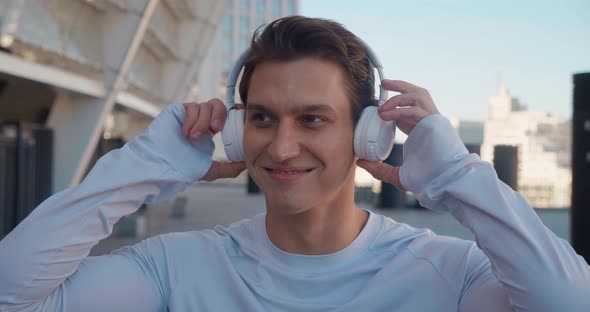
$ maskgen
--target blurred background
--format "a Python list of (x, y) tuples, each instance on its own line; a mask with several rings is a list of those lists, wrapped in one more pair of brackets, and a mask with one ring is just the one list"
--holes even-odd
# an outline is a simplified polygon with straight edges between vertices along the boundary
[[(337, 20), (368, 43), (381, 58), (387, 78), (405, 80), (429, 89), (440, 111), (450, 119), (469, 150), (494, 165), (500, 179), (521, 193), (535, 208), (542, 221), (560, 237), (574, 242), (579, 251), (588, 241), (574, 237), (590, 237), (590, 200), (587, 193), (590, 180), (590, 103), (588, 99), (590, 75), (590, 2), (584, 0), (550, 1), (386, 1), (238, 0), (5, 0), (0, 2), (0, 239), (49, 195), (81, 182), (99, 157), (124, 144), (143, 131), (158, 113), (170, 103), (225, 98), (225, 80), (235, 60), (248, 45), (255, 30), (280, 17), (296, 14)], [(225, 225), (264, 211), (264, 197), (245, 173), (237, 179), (195, 184), (165, 204), (141, 207), (138, 212), (119, 221), (112, 236), (95, 247), (92, 254), (100, 254), (147, 237), (171, 231), (198, 230), (220, 224)], [(418, 227), (428, 227), (439, 233), (473, 240), (473, 235), (450, 217), (420, 208), (413, 197), (375, 179), (358, 169), (356, 199), (359, 205)], [(388, 163), (401, 165), (404, 136), (399, 134)], [(225, 160), (221, 139), (217, 135), (214, 159)]]

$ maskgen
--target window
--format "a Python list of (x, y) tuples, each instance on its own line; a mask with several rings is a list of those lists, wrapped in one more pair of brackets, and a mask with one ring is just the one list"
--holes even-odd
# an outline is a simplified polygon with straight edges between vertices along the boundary
[(240, 27), (239, 32), (242, 34), (248, 34), (250, 33), (249, 20), (249, 16), (245, 15), (241, 15), (240, 18)]
[(233, 25), (232, 20), (232, 16), (228, 14), (229, 15), (225, 15), (222, 19), (222, 31), (224, 32), (228, 32), (228, 33), (232, 31)]
[(249, 46), (250, 42), (249, 43), (250, 39), (248, 36), (241, 36), (239, 42), (239, 53), (241, 53), (246, 50)]
[(287, 15), (295, 15), (296, 11), (296, 9), (295, 0), (287, 0)]
[(223, 61), (222, 66), (222, 71), (226, 73), (230, 73), (228, 72), (231, 71), (233, 64), (234, 63), (228, 60), (227, 61)]
[(263, 16), (258, 16), (256, 20), (256, 28), (260, 27), (260, 26), (265, 24), (266, 22)]
[(273, 1), (272, 6), (272, 13), (274, 18), (281, 16), (281, 4), (282, 0), (271, 0)]
[(250, 8), (250, 1), (248, 0), (242, 0), (240, 6), (240, 10), (243, 11), (248, 12)]
[(222, 50), (224, 55), (231, 55), (232, 53), (232, 37), (229, 35), (224, 35), (222, 41)]
[(266, 4), (266, 0), (258, 0), (257, 2), (256, 11), (259, 16), (264, 16), (265, 14)]

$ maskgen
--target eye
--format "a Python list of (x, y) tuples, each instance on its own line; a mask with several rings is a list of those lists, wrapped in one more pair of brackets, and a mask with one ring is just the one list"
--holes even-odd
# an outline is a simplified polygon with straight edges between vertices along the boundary
[(257, 127), (266, 127), (271, 125), (272, 121), (271, 117), (268, 115), (264, 113), (260, 112), (252, 112), (249, 116), (249, 121), (250, 121)]
[(316, 128), (322, 126), (326, 120), (326, 118), (320, 116), (314, 115), (305, 115), (300, 118), (302, 125), (309, 128)]
[(270, 121), (270, 117), (267, 115), (263, 113), (253, 113), (251, 116), (251, 120), (255, 121), (266, 122)]
[(321, 117), (313, 115), (307, 115), (302, 117), (302, 121), (306, 123), (315, 123), (323, 121), (323, 119)]

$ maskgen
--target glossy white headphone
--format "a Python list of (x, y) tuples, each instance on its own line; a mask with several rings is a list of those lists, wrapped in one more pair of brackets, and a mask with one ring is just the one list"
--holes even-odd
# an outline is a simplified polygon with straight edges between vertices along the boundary
[[(387, 99), (387, 92), (380, 83), (379, 87), (380, 91), (377, 106), (368, 106), (364, 108), (355, 129), (354, 138), (354, 152), (359, 158), (371, 161), (384, 161), (391, 151), (393, 144), (396, 126), (394, 122), (390, 121), (384, 121), (378, 116), (377, 108), (383, 104)], [(228, 76), (226, 95), (226, 104), (228, 108), (226, 123), (222, 131), (222, 138), (226, 155), (230, 161), (240, 161), (244, 160), (243, 148), (243, 139), (245, 116), (245, 109), (235, 109), (235, 92), (238, 76), (252, 50), (248, 49), (241, 54)], [(363, 41), (358, 39), (363, 45), (372, 64), (377, 69), (380, 81), (384, 80), (383, 68), (379, 60), (369, 46)]]

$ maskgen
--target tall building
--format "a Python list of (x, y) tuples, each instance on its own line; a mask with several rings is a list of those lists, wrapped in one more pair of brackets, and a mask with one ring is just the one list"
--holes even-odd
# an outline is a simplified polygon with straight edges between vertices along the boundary
[(488, 115), (484, 125), (484, 137), (481, 152), (482, 159), (493, 163), (494, 147), (498, 145), (505, 145), (516, 146), (518, 150), (518, 163), (517, 167), (518, 183), (518, 190), (534, 207), (543, 208), (556, 208), (569, 207), (570, 202), (571, 178), (570, 160), (571, 148), (571, 122), (555, 117), (543, 112), (531, 112), (515, 98), (511, 96), (506, 88), (502, 86), (498, 90), (498, 94), (490, 98)]
[(480, 121), (474, 121), (462, 120), (458, 118), (454, 117), (450, 117), (449, 120), (453, 126), (457, 131), (460, 137), (470, 153), (480, 154), (481, 145), (483, 142), (483, 131), (484, 123)]
[(254, 31), (261, 26), (281, 17), (298, 14), (298, 0), (228, 0), (221, 21), (221, 25), (215, 34), (214, 39), (210, 46), (197, 80), (190, 94), (189, 99), (202, 101), (217, 97), (224, 99), (227, 75), (238, 57), (249, 45)]
[[(227, 76), (239, 56), (250, 44), (254, 31), (261, 26), (281, 17), (298, 14), (299, 0), (228, 0), (221, 21), (221, 27), (217, 30), (201, 69), (198, 78), (186, 100), (193, 101), (204, 101), (214, 98), (221, 98), (225, 103)], [(214, 159), (226, 159), (220, 135), (214, 138), (216, 146), (214, 154)], [(239, 101), (239, 95), (236, 95), (236, 101)]]
[(141, 132), (163, 107), (172, 102), (183, 100), (189, 92), (215, 32), (225, 8), (225, 1), (202, 0), (75, 0), (40, 1), (33, 0), (5, 0), (0, 2), (0, 113), (0, 119), (13, 119), (40, 124), (52, 129), (54, 134), (53, 177), (53, 192), (57, 191), (78, 183), (83, 177), (104, 131), (106, 136), (119, 136), (126, 140)]

